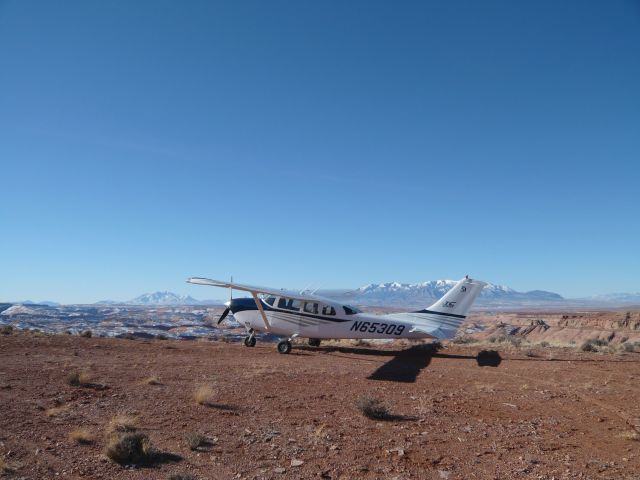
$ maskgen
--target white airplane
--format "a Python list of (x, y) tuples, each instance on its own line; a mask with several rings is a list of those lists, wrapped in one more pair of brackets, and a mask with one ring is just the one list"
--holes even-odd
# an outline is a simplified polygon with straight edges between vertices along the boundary
[(188, 278), (187, 283), (227, 288), (249, 292), (253, 298), (234, 298), (225, 303), (226, 308), (217, 324), (221, 324), (230, 311), (239, 323), (246, 328), (248, 334), (243, 341), (248, 348), (256, 345), (255, 332), (264, 332), (283, 337), (277, 346), (278, 353), (287, 354), (292, 350), (291, 340), (297, 337), (308, 338), (310, 346), (320, 346), (320, 339), (376, 339), (421, 338), (444, 339), (452, 338), (465, 318), (472, 304), (486, 283), (471, 279), (467, 276), (458, 282), (441, 298), (428, 308), (413, 312), (378, 315), (364, 313), (354, 307), (342, 304), (330, 299), (305, 294), (196, 277)]

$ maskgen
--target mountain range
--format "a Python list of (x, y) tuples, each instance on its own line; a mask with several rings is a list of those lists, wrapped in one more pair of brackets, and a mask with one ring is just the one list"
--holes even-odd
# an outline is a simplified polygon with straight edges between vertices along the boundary
[[(318, 294), (351, 304), (370, 306), (383, 306), (409, 308), (424, 308), (443, 296), (456, 282), (452, 280), (432, 280), (418, 283), (406, 283), (392, 282), (366, 285), (354, 290), (319, 291)], [(519, 292), (507, 286), (488, 283), (475, 304), (481, 307), (561, 307), (565, 306), (608, 307), (631, 305), (640, 305), (640, 293), (618, 293), (573, 299), (566, 299), (557, 293), (541, 290)], [(104, 300), (96, 303), (103, 305), (142, 305), (146, 306), (197, 305), (221, 305), (225, 300), (199, 300), (187, 295), (179, 295), (167, 290), (144, 294), (127, 301)], [(37, 302), (39, 304), (58, 305), (54, 302)], [(35, 302), (13, 302), (29, 305)]]
[[(433, 280), (424, 282), (411, 284), (394, 282), (378, 284), (371, 284), (361, 287), (355, 291), (352, 302), (364, 305), (381, 306), (425, 307), (434, 302), (445, 294), (457, 282), (453, 280)], [(525, 292), (519, 292), (509, 287), (490, 283), (485, 286), (476, 302), (479, 305), (522, 305), (545, 304), (564, 301), (563, 297), (556, 293), (540, 290)]]
[(104, 300), (96, 303), (101, 304), (112, 305), (116, 304), (135, 305), (157, 305), (159, 306), (166, 305), (221, 305), (223, 302), (219, 300), (198, 300), (190, 296), (180, 295), (167, 291), (158, 291), (156, 292), (143, 294), (133, 299), (124, 302), (120, 302), (111, 300)]

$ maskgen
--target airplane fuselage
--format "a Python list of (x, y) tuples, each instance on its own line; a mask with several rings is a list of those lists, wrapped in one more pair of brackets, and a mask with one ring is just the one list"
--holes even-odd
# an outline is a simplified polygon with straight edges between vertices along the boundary
[(267, 330), (263, 317), (253, 298), (238, 298), (231, 301), (230, 308), (235, 319), (244, 327), (285, 337), (298, 336), (307, 338), (326, 339), (370, 339), (433, 338), (433, 336), (420, 332), (411, 332), (411, 324), (392, 318), (358, 312), (349, 307), (317, 304), (308, 306), (299, 305), (297, 309), (289, 308), (278, 308), (279, 298), (275, 298), (272, 306), (260, 298), (261, 304), (269, 326)]

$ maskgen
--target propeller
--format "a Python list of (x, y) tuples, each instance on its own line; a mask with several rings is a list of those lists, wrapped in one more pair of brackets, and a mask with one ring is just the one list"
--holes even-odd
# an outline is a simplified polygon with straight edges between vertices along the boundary
[[(233, 301), (232, 287), (230, 290), (230, 297), (229, 301), (225, 303), (226, 308), (225, 309), (222, 314), (217, 323), (219, 325), (227, 316), (230, 312), (230, 306), (232, 299)], [(229, 283), (233, 283), (233, 278), (231, 275), (231, 282)]]
[[(230, 311), (230, 307), (228, 305), (223, 312), (217, 323), (218, 325), (226, 318)], [(229, 304), (229, 302), (226, 303)]]

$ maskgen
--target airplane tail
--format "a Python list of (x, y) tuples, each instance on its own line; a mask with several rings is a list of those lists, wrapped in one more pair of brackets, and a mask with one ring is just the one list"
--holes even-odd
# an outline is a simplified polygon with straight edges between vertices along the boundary
[(486, 283), (472, 279), (467, 276), (458, 282), (441, 298), (425, 310), (419, 311), (422, 313), (439, 313), (459, 318), (466, 316), (472, 305)]

